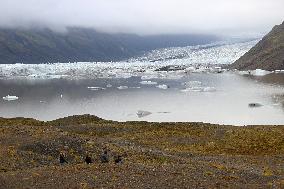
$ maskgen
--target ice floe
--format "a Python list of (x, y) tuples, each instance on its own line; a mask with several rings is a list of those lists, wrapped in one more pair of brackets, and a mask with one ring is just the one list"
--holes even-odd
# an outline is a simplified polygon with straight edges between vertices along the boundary
[(141, 81), (140, 84), (145, 85), (156, 85), (157, 83), (158, 82), (148, 81)]
[(145, 117), (152, 114), (152, 113), (148, 111), (138, 110), (137, 113), (136, 113), (139, 118)]
[(160, 85), (155, 86), (160, 89), (164, 89), (165, 90), (169, 88), (169, 86), (164, 84)]
[(212, 87), (207, 87), (195, 86), (197, 87), (192, 87), (186, 88), (181, 90), (181, 92), (215, 92), (217, 91), (216, 88)]
[(89, 89), (95, 91), (101, 90), (105, 90), (107, 88), (97, 87), (86, 87)]
[(258, 69), (255, 70), (251, 71), (251, 75), (258, 76), (262, 76), (272, 73), (269, 71)]
[(130, 87), (126, 86), (120, 86), (118, 87), (117, 88), (117, 89), (122, 90), (128, 89)]
[(16, 96), (12, 96), (8, 95), (4, 97), (3, 96), (3, 100), (8, 101), (14, 101), (19, 99), (20, 98)]
[[(256, 69), (256, 70), (239, 71), (238, 73), (241, 75), (245, 75), (260, 76), (264, 76), (273, 72), (269, 71), (268, 71), (260, 69)], [(278, 72), (274, 71), (277, 73), (281, 73), (282, 72)]]

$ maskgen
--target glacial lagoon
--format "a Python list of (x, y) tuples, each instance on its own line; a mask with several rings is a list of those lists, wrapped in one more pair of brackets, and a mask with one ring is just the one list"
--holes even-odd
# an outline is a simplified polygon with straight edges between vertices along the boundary
[[(283, 73), (267, 73), (262, 71), (252, 72), (257, 74), (250, 74), (246, 72), (230, 71), (219, 67), (233, 62), (250, 49), (258, 41), (254, 40), (236, 43), (229, 43), (156, 50), (142, 57), (122, 62), (112, 63), (71, 63), (43, 64), (31, 65), (27, 64), (1, 65), (0, 70), (0, 117), (28, 117), (46, 121), (71, 115), (93, 114), (105, 119), (122, 121), (185, 122), (204, 122), (220, 124), (241, 125), (253, 125), (264, 124), (275, 125), (284, 124), (284, 88)], [(181, 53), (183, 58), (177, 58)], [(14, 100), (8, 100), (12, 95)]]
[[(121, 121), (134, 121), (177, 122), (185, 121), (196, 122), (205, 122), (223, 124), (243, 125), (260, 124), (269, 124), (271, 125), (284, 123), (284, 115), (283, 100), (284, 86), (280, 83), (271, 83), (270, 79), (274, 74), (258, 77), (240, 75), (236, 73), (227, 72), (219, 74), (213, 73), (196, 73), (186, 74), (182, 77), (173, 79), (150, 79), (154, 84), (146, 84), (142, 82), (141, 77), (133, 77), (121, 79), (78, 79), (74, 80), (66, 79), (35, 80), (25, 79), (12, 79), (0, 80), (0, 96), (4, 97), (8, 94), (13, 95), (17, 95), (20, 99), (13, 101), (0, 100), (0, 113), (1, 117), (29, 117), (41, 120), (51, 120), (70, 115), (93, 114), (105, 119)], [(250, 107), (249, 103), (257, 103), (262, 105), (258, 107)], [(138, 116), (138, 111), (143, 112), (151, 112), (144, 116)]]

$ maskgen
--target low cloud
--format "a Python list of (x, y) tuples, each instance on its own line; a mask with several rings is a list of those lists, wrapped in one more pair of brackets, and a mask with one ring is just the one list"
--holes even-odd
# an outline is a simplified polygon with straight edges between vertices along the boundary
[(284, 19), (284, 0), (233, 0), (186, 0), (6, 0), (2, 0), (0, 8), (0, 27), (47, 27), (57, 30), (64, 30), (65, 27), (70, 26), (91, 27), (101, 31), (146, 34), (177, 33), (209, 33), (230, 35), (239, 34), (264, 33), (270, 30), (273, 25), (280, 24)]

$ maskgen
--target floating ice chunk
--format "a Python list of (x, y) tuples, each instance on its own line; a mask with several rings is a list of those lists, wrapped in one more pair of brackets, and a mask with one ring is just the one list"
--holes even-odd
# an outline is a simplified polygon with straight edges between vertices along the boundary
[(212, 87), (205, 87), (203, 90), (203, 92), (215, 92), (216, 90), (216, 88)]
[(145, 117), (152, 114), (152, 113), (148, 111), (138, 110), (137, 113), (136, 113), (139, 118)]
[(145, 85), (156, 85), (157, 83), (158, 82), (148, 81), (141, 81), (140, 84)]
[(221, 73), (225, 70), (222, 69), (222, 67), (214, 67), (214, 69), (213, 67), (211, 71), (214, 73)]
[(86, 87), (89, 89), (95, 91), (101, 90), (105, 90), (107, 88), (97, 87)]
[(130, 88), (127, 86), (121, 86), (117, 87), (119, 90), (124, 90)]
[(20, 98), (16, 96), (12, 96), (8, 95), (4, 97), (3, 96), (3, 100), (10, 101), (14, 101), (19, 99)]
[(217, 90), (213, 87), (191, 87), (181, 90), (181, 92), (214, 92)]
[(251, 75), (258, 76), (262, 76), (272, 73), (269, 71), (258, 69), (255, 70), (251, 71)]
[(240, 71), (239, 70), (239, 74), (242, 75), (247, 75), (260, 76), (264, 76), (271, 73), (272, 72), (260, 69), (256, 69), (256, 70)]
[(187, 73), (193, 72), (197, 69), (195, 67), (191, 66), (189, 67), (187, 67), (184, 71)]
[(155, 87), (166, 90), (167, 88), (168, 90), (169, 86), (164, 84), (160, 85), (158, 85)]
[(210, 73), (211, 71), (210, 67), (199, 67), (197, 68), (193, 71), (191, 72), (196, 73)]
[(188, 88), (181, 90), (181, 92), (202, 92), (203, 90), (203, 88), (201, 87), (192, 87)]

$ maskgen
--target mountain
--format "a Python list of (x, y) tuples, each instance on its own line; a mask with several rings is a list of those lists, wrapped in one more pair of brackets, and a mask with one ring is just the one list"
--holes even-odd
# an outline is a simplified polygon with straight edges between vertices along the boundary
[(217, 40), (217, 37), (210, 35), (168, 35), (142, 36), (131, 34), (111, 34), (99, 32), (93, 29), (85, 28), (67, 28), (67, 31), (62, 33), (53, 31), (49, 29), (14, 29), (0, 28), (0, 64), (17, 63), (33, 63), (62, 62), (72, 62), (113, 61), (118, 61), (142, 54), (143, 53), (154, 49), (171, 47), (195, 45), (209, 43)]
[(232, 68), (240, 70), (247, 70), (262, 69), (271, 71), (274, 70), (284, 70), (284, 22), (280, 25), (278, 25), (273, 28), (271, 32), (267, 34), (264, 38), (249, 51), (234, 63), (231, 67)]

